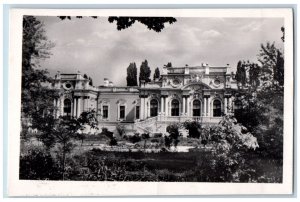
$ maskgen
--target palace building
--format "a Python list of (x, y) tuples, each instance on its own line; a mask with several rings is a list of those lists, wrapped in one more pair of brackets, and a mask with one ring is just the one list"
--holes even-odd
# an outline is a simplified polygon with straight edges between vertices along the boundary
[(163, 67), (162, 73), (160, 79), (147, 83), (141, 81), (140, 87), (115, 86), (108, 79), (104, 79), (104, 85), (97, 87), (91, 86), (88, 79), (83, 77), (80, 73), (72, 74), (57, 74), (54, 79), (53, 88), (60, 91), (60, 97), (53, 102), (56, 108), (55, 116), (66, 115), (78, 117), (83, 111), (96, 110), (100, 127), (106, 127), (114, 131), (117, 125), (123, 125), (128, 132), (136, 132), (165, 133), (168, 125), (178, 122), (183, 122), (189, 120), (197, 120), (204, 124), (214, 124), (218, 123), (223, 115), (231, 113), (234, 107), (233, 98), (233, 92), (237, 89), (237, 85), (234, 79), (234, 74), (230, 72), (230, 66), (218, 67), (210, 67), (207, 63), (200, 66), (192, 67), (187, 66), (183, 67)]

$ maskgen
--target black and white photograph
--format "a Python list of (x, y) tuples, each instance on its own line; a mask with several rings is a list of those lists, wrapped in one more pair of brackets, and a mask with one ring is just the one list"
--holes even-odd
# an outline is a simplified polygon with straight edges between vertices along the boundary
[[(213, 9), (210, 16), (200, 9), (186, 15), (173, 11), (158, 12), (137, 10), (125, 12), (84, 12), (80, 11), (68, 12), (21, 12), (21, 28), (17, 29), (21, 63), (15, 66), (19, 86), (15, 86), (19, 99), (18, 117), (12, 126), (20, 125), (14, 137), (18, 138), (14, 155), (18, 159), (14, 165), (18, 172), (16, 180), (21, 182), (86, 183), (122, 183), (137, 182), (146, 184), (172, 182), (183, 187), (186, 182), (203, 186), (217, 184), (219, 188), (233, 185), (248, 187), (288, 184), (290, 192), (292, 173), (293, 125), (292, 100), (288, 101), (287, 96), (292, 97), (293, 78), (292, 37), (292, 12), (288, 9), (282, 11), (258, 9), (253, 12), (242, 10), (235, 15)], [(252, 193), (272, 192), (271, 188)], [(168, 193), (173, 193), (170, 186)]]

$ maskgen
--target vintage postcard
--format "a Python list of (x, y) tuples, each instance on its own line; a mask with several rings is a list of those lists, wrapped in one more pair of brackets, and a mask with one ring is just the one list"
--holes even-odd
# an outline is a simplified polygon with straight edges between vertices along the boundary
[(216, 195), (293, 194), (293, 52), (293, 9), (95, 9), (91, 10), (43, 9), (11, 9), (10, 13), (9, 52), (9, 70), (8, 191), (9, 196), (108, 196), (163, 195)]

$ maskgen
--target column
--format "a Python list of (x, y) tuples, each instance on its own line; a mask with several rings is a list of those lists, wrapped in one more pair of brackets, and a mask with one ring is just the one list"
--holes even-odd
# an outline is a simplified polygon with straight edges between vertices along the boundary
[(56, 118), (57, 110), (56, 102), (56, 98), (55, 97), (53, 101), (54, 103), (53, 102), (54, 107), (53, 114), (54, 118)]
[(168, 110), (168, 106), (167, 103), (168, 99), (169, 98), (165, 97), (165, 115), (168, 116), (169, 116)]
[(77, 111), (77, 116), (78, 118), (81, 114), (81, 100), (82, 100), (80, 96), (78, 99), (78, 101), (77, 106), (78, 104)]
[(164, 110), (164, 99), (162, 95), (161, 98), (161, 103), (160, 101), (161, 109), (161, 116), (163, 114)]
[(150, 117), (150, 102), (151, 101), (147, 102), (147, 118)]
[(190, 97), (187, 97), (187, 104), (186, 102), (187, 108), (187, 116), (190, 116)]
[(207, 99), (208, 98), (204, 97), (204, 107), (203, 116), (206, 116), (207, 114), (206, 110), (207, 112), (206, 104), (207, 106)]
[(144, 106), (145, 108), (144, 103), (144, 99), (146, 98), (141, 97), (141, 102), (140, 115), (140, 119), (143, 120), (144, 118)]
[(87, 97), (86, 104), (86, 111), (89, 111), (89, 97)]
[(186, 111), (186, 109), (185, 111), (186, 105), (186, 99), (187, 98), (183, 97), (183, 105), (182, 110), (183, 108), (182, 113), (184, 116)]
[(227, 101), (227, 97), (225, 97), (224, 100), (224, 110), (225, 116), (227, 113), (228, 104)]
[(58, 98), (57, 103), (57, 116), (58, 118), (61, 114), (61, 102), (60, 98)]
[(229, 113), (232, 113), (232, 99), (233, 98), (229, 97)]
[(73, 111), (73, 116), (76, 117), (77, 117), (77, 100), (76, 99), (78, 98), (74, 98), (74, 102), (73, 107), (74, 108)]
[(208, 97), (207, 110), (207, 116), (210, 117), (211, 105), (211, 99), (212, 98)]

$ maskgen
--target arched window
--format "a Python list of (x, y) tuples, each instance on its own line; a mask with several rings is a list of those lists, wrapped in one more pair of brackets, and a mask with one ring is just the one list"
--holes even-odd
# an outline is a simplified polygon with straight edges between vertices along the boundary
[(158, 103), (156, 99), (152, 99), (150, 102), (150, 116), (152, 117), (157, 116), (158, 110)]
[(179, 101), (175, 99), (173, 101), (172, 99), (171, 106), (171, 116), (179, 116)]
[(201, 114), (201, 104), (199, 100), (194, 100), (193, 103), (193, 116), (200, 116)]
[(216, 117), (220, 117), (221, 115), (221, 102), (219, 100), (215, 100), (213, 103), (213, 116)]
[(69, 116), (71, 115), (71, 100), (69, 99), (65, 99), (64, 102), (64, 115)]

